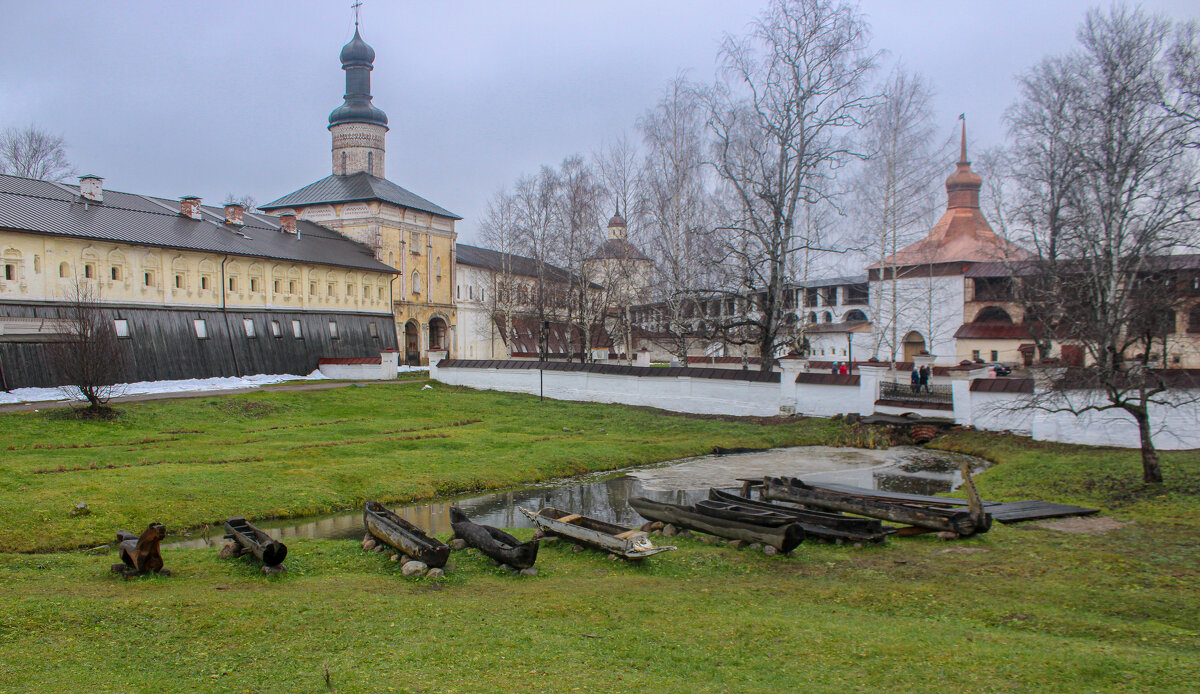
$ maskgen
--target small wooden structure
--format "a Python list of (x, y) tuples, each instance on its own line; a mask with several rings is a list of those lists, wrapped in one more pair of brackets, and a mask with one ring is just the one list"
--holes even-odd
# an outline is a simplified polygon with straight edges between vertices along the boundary
[(465, 541), (467, 545), (478, 549), (486, 556), (500, 563), (518, 569), (532, 568), (536, 560), (540, 543), (536, 540), (522, 543), (517, 538), (495, 527), (474, 523), (462, 510), (452, 506), (450, 510), (452, 526), (455, 536)]
[(135, 576), (151, 573), (170, 576), (170, 571), (164, 568), (164, 563), (160, 553), (160, 544), (166, 535), (165, 526), (159, 523), (150, 523), (145, 531), (139, 536), (124, 530), (118, 530), (117, 535), (119, 546), (119, 553), (122, 563), (111, 565), (111, 571), (129, 576)]
[(665, 551), (676, 550), (674, 546), (654, 547), (646, 532), (563, 511), (552, 507), (545, 507), (535, 513), (524, 508), (518, 507), (521, 512), (545, 532), (576, 541), (576, 542), (632, 560), (638, 560)]
[(450, 552), (449, 546), (439, 540), (428, 535), (421, 529), (407, 521), (377, 502), (367, 501), (364, 507), (363, 519), (366, 530), (378, 540), (396, 549), (411, 558), (424, 563), (431, 568), (441, 568), (445, 566)]
[(252, 554), (264, 563), (264, 567), (280, 567), (287, 554), (287, 547), (281, 542), (271, 537), (265, 532), (252, 525), (244, 517), (235, 517), (227, 520), (224, 524), (227, 534), (223, 537), (234, 542), (237, 549), (229, 554), (233, 556), (241, 556), (247, 554)]

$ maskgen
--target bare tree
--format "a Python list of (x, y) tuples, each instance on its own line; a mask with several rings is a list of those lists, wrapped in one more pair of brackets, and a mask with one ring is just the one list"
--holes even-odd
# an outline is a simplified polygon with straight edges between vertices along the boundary
[(561, 255), (562, 237), (557, 212), (561, 181), (556, 171), (544, 165), (537, 175), (520, 177), (514, 189), (513, 204), (518, 242), (525, 255), (534, 261), (537, 274), (529, 296), (518, 295), (518, 303), (531, 306), (530, 314), (539, 327), (539, 356), (545, 360), (549, 351), (549, 336), (545, 329), (549, 321), (557, 317), (564, 298), (552, 284), (547, 265)]
[(0, 133), (0, 172), (35, 179), (63, 181), (76, 173), (67, 158), (64, 139), (60, 136), (49, 133), (38, 128), (34, 124), (26, 127), (11, 127)]
[(601, 276), (602, 267), (592, 258), (601, 239), (600, 231), (602, 218), (601, 205), (605, 192), (594, 168), (581, 155), (573, 155), (564, 159), (559, 169), (559, 189), (556, 207), (557, 227), (561, 230), (562, 265), (573, 278), (567, 310), (567, 321), (570, 327), (570, 334), (578, 336), (578, 344), (571, 347), (580, 351), (581, 361), (591, 360), (593, 329), (604, 325), (607, 312), (611, 304), (609, 296), (621, 279), (616, 273), (603, 273), (610, 276)]
[(116, 385), (122, 374), (123, 358), (113, 324), (104, 314), (100, 303), (99, 290), (87, 280), (76, 280), (73, 285), (71, 298), (62, 312), (62, 334), (59, 340), (48, 344), (48, 355), (52, 368), (63, 382), (77, 389), (89, 404), (89, 410), (95, 414), (100, 413), (110, 399), (117, 394)]
[(705, 110), (694, 89), (681, 73), (669, 82), (659, 103), (642, 116), (638, 123), (646, 150), (641, 176), (641, 207), (644, 217), (649, 251), (656, 265), (652, 293), (647, 299), (653, 299), (656, 321), (680, 364), (686, 367), (690, 347), (701, 334), (691, 317), (709, 288), (719, 285), (710, 236), (710, 204), (704, 164)]
[[(1022, 203), (1030, 244), (1038, 258), (1018, 267), (1020, 295), (1027, 307), (1027, 324), (1039, 339), (1063, 344), (1064, 367), (1045, 372), (1046, 389), (1036, 394), (1029, 405), (1046, 411), (1079, 414), (1119, 409), (1129, 414), (1139, 427), (1144, 481), (1161, 483), (1162, 472), (1152, 438), (1151, 406), (1177, 406), (1182, 391), (1170, 388), (1169, 377), (1157, 367), (1159, 354), (1164, 362), (1183, 288), (1174, 252), (1195, 242), (1200, 196), (1195, 158), (1188, 152), (1198, 125), (1169, 107), (1179, 93), (1170, 80), (1166, 51), (1170, 22), (1139, 10), (1117, 7), (1108, 12), (1090, 11), (1079, 31), (1081, 49), (1064, 58), (1043, 63), (1023, 79), (1021, 100), (1012, 111), (1013, 134), (1019, 146), (1037, 155), (1016, 172), (1024, 180)], [(1069, 169), (1050, 177), (1050, 162)]]
[(934, 90), (922, 76), (897, 65), (881, 86), (882, 97), (871, 111), (863, 142), (868, 158), (859, 169), (853, 184), (855, 218), (865, 237), (857, 240), (877, 264), (880, 278), (878, 295), (870, 299), (876, 308), (872, 352), (875, 358), (884, 350), (890, 361), (895, 362), (902, 337), (899, 321), (906, 298), (901, 296), (897, 268), (887, 261), (929, 228), (937, 206), (936, 173), (942, 148), (937, 145), (931, 105)]
[(708, 126), (714, 142), (712, 163), (732, 199), (727, 241), (723, 246), (723, 264), (737, 270), (737, 291), (750, 304), (737, 320), (725, 322), (726, 332), (756, 342), (764, 372), (773, 368), (779, 333), (785, 322), (785, 286), (789, 284), (788, 269), (794, 253), (813, 244), (797, 236), (801, 207), (830, 199), (832, 187), (825, 182), (835, 170), (861, 155), (846, 140), (850, 132), (859, 128), (874, 101), (863, 90), (875, 57), (867, 51), (868, 33), (866, 21), (853, 7), (824, 0), (775, 0), (744, 37), (727, 37), (721, 49), (721, 79), (707, 92)]

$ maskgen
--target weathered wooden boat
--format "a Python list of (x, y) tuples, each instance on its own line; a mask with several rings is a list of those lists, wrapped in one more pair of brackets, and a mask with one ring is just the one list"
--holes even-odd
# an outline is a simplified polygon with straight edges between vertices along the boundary
[(452, 527), (456, 536), (466, 542), (468, 546), (474, 547), (489, 558), (517, 569), (525, 569), (533, 566), (538, 555), (539, 542), (535, 540), (523, 543), (513, 536), (495, 527), (475, 523), (462, 511), (456, 507), (451, 507), (450, 511)]
[(721, 500), (707, 499), (696, 502), (694, 508), (697, 512), (714, 517), (767, 527), (776, 527), (798, 521), (795, 517), (768, 509), (746, 506)]
[(760, 543), (772, 546), (784, 553), (789, 552), (800, 544), (806, 537), (805, 529), (796, 521), (773, 527), (768, 527), (706, 515), (692, 507), (658, 502), (642, 497), (630, 499), (629, 505), (645, 518), (729, 539)]
[(437, 539), (429, 536), (420, 529), (377, 502), (369, 501), (365, 503), (363, 516), (365, 529), (378, 540), (423, 563), (432, 568), (441, 568), (445, 566), (450, 552), (449, 546)]
[(676, 550), (674, 546), (654, 547), (645, 531), (629, 528), (546, 506), (536, 513), (518, 506), (520, 511), (545, 532), (576, 541), (581, 544), (612, 553), (627, 559), (638, 560), (661, 552)]
[(264, 563), (265, 567), (273, 567), (282, 564), (287, 554), (287, 547), (281, 542), (271, 537), (265, 532), (249, 523), (245, 518), (235, 517), (227, 520), (224, 524), (227, 533), (224, 538), (234, 541), (241, 548), (239, 554), (251, 553)]
[[(869, 542), (876, 543), (885, 541), (888, 535), (896, 531), (892, 528), (884, 526), (878, 519), (861, 518), (785, 506), (747, 499), (715, 489), (710, 489), (709, 499), (698, 502), (695, 506), (697, 511), (710, 515), (715, 515), (754, 524), (754, 516), (743, 511), (767, 512), (776, 516), (782, 516), (790, 522), (798, 522), (809, 536), (846, 542)], [(713, 509), (721, 509), (714, 513)]]
[(791, 502), (822, 509), (840, 511), (914, 526), (928, 530), (952, 532), (965, 536), (987, 532), (991, 525), (992, 517), (982, 511), (982, 506), (970, 510), (959, 507), (909, 504), (901, 501), (887, 501), (879, 499), (870, 499), (813, 487), (798, 479), (765, 477), (762, 495), (764, 499)]

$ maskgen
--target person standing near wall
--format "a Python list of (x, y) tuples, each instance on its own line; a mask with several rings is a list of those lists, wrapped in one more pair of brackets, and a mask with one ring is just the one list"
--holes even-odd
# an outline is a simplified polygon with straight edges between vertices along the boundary
[(920, 375), (917, 367), (914, 366), (911, 373), (910, 382), (910, 386), (911, 392), (915, 394), (919, 391), (920, 385)]

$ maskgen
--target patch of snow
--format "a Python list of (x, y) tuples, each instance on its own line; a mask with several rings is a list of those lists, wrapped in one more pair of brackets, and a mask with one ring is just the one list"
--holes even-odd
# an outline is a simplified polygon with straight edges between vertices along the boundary
[[(291, 381), (303, 381), (322, 380), (326, 378), (318, 369), (306, 376), (287, 374), (260, 374), (242, 377), (223, 377), (143, 382), (120, 384), (114, 387), (113, 394), (119, 396), (188, 392), (201, 392), (251, 388)], [(0, 393), (0, 405), (26, 402), (84, 400), (76, 387), (56, 388), (22, 388)]]
[(415, 372), (425, 372), (429, 371), (429, 366), (421, 366), (399, 365), (397, 371), (398, 373)]

